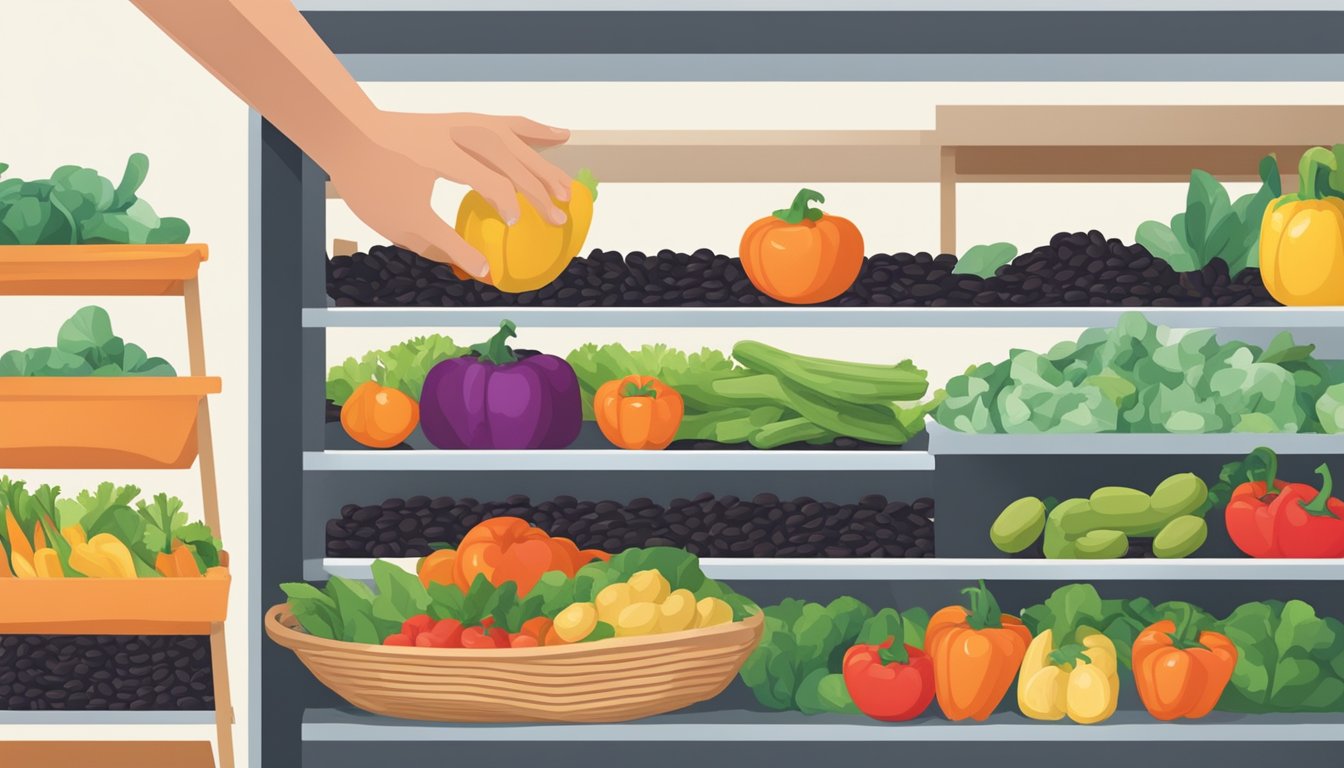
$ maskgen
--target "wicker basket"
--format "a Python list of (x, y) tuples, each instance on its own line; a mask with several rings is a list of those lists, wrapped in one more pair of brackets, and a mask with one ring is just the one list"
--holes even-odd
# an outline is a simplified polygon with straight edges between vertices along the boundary
[(760, 639), (764, 619), (759, 614), (738, 622), (703, 629), (566, 646), (491, 650), (435, 649), (380, 646), (316, 638), (302, 631), (285, 603), (269, 609), (265, 619), (266, 633), (277, 643), (294, 651), (318, 680), (353, 705), (373, 713), (408, 719), (453, 722), (618, 722), (669, 712), (712, 698), (727, 687)]

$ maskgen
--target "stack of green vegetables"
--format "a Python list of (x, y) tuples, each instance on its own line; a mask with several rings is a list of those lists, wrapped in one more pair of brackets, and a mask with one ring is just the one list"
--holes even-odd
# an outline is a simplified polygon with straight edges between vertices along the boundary
[(935, 412), (936, 422), (956, 431), (987, 434), (1090, 433), (1221, 433), (1232, 432), (1291, 433), (1344, 431), (1344, 373), (1339, 364), (1314, 359), (1312, 345), (1297, 345), (1286, 332), (1275, 337), (1265, 349), (1239, 341), (1220, 343), (1212, 330), (1179, 330), (1153, 325), (1139, 313), (1127, 313), (1113, 329), (1087, 329), (1076, 342), (1062, 342), (1044, 354), (1014, 349), (1003, 363), (978, 365), (947, 383), (946, 396)]
[[(190, 232), (187, 223), (179, 218), (160, 218), (149, 203), (135, 194), (148, 174), (149, 160), (143, 153), (130, 155), (120, 183), (116, 185), (93, 169), (70, 165), (58, 167), (48, 179), (0, 179), (0, 245), (147, 244), (185, 243)], [(8, 169), (8, 164), (0, 163), (0, 175)]]
[(108, 312), (99, 306), (89, 306), (81, 309), (63, 323), (58, 332), (56, 345), (9, 351), (0, 356), (0, 376), (17, 377), (93, 376), (106, 377), (129, 376), (145, 377), (154, 376), (172, 377), (176, 375), (174, 368), (162, 358), (151, 357), (138, 345), (126, 342), (113, 332)]
[[(917, 402), (929, 392), (927, 374), (908, 360), (892, 365), (863, 364), (795, 355), (755, 341), (741, 341), (734, 346), (731, 357), (709, 348), (689, 354), (661, 345), (646, 345), (634, 351), (617, 344), (581, 346), (566, 357), (578, 377), (586, 419), (593, 419), (592, 404), (597, 389), (605, 382), (631, 375), (654, 376), (678, 392), (685, 402), (685, 415), (676, 439), (710, 441), (731, 444), (748, 443), (760, 449), (801, 442), (823, 444), (842, 436), (876, 444), (901, 445), (924, 430), (924, 419), (938, 401)], [(471, 353), (445, 337), (437, 335), (413, 339), (384, 351), (372, 351), (357, 361), (354, 357), (331, 369), (327, 382), (327, 398), (341, 406), (358, 385), (371, 380), (400, 390), (418, 401), (427, 371), (440, 361)]]
[[(756, 605), (720, 582), (705, 577), (697, 557), (683, 550), (664, 547), (625, 550), (606, 561), (594, 561), (580, 568), (572, 578), (561, 571), (549, 571), (522, 596), (515, 581), (492, 585), (483, 575), (474, 580), (469, 589), (437, 583), (424, 584), (420, 578), (392, 563), (376, 560), (372, 567), (374, 589), (362, 582), (333, 576), (322, 589), (303, 582), (281, 584), (290, 608), (305, 631), (317, 637), (377, 645), (400, 630), (406, 620), (426, 612), (433, 620), (450, 618), (467, 623), (479, 623), (487, 618), (507, 632), (517, 632), (527, 621), (540, 617), (551, 619), (575, 602), (591, 602), (606, 586), (626, 582), (636, 573), (656, 569), (667, 581), (671, 590), (687, 589), (698, 600), (711, 597), (724, 601), (732, 609), (734, 622), (760, 611)], [(590, 640), (603, 639), (595, 634)]]

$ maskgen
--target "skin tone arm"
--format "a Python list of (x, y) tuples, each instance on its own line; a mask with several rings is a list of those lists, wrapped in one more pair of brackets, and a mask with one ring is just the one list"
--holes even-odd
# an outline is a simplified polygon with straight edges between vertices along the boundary
[(538, 154), (537, 149), (565, 142), (569, 132), (521, 118), (469, 114), (422, 114), (379, 111), (289, 0), (132, 0), (136, 6), (226, 86), (278, 128), (326, 170), (344, 200), (361, 220), (396, 244), (434, 260), (455, 264), (476, 277), (489, 274), (485, 259), (429, 207), (432, 190), (439, 177), (466, 184), (480, 192), (510, 224), (520, 216), (519, 195), (528, 200), (550, 223), (561, 224), (566, 219), (551, 199), (568, 200), (570, 181), (566, 174)]

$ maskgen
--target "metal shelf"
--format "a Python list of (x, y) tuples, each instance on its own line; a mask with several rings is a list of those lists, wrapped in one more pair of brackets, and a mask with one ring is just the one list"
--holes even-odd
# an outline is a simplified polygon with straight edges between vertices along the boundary
[(138, 727), (215, 726), (214, 710), (185, 711), (165, 710), (138, 710), (134, 711), (86, 710), (82, 711), (70, 710), (0, 710), (0, 727), (18, 726), (65, 727), (103, 726)]
[[(810, 582), (817, 581), (961, 581), (979, 578), (1005, 580), (1042, 581), (1109, 580), (1138, 581), (1194, 580), (1199, 581), (1344, 581), (1344, 561), (1333, 560), (1224, 558), (1081, 560), (942, 558), (897, 559), (852, 558), (711, 558), (700, 559), (701, 570), (710, 578), (725, 580)], [(369, 581), (372, 558), (326, 558), (305, 560), (304, 579), (320, 582), (333, 575)], [(384, 558), (413, 573), (418, 558)]]
[(961, 433), (931, 422), (928, 426), (930, 452), (937, 456), (964, 455), (1060, 455), (1083, 456), (1120, 455), (1243, 455), (1260, 446), (1266, 446), (1281, 454), (1318, 455), (1344, 454), (1344, 434), (1275, 434), (1241, 433), (1179, 434), (1168, 433), (1130, 434), (1111, 433), (1018, 435)]
[(934, 470), (934, 457), (926, 451), (898, 450), (845, 451), (841, 450), (804, 451), (694, 450), (676, 451), (571, 450), (480, 451), (407, 450), (403, 451), (337, 450), (303, 453), (303, 468), (307, 471), (555, 471), (571, 472), (652, 471), (925, 471)]
[(423, 723), (336, 709), (307, 709), (303, 717), (302, 737), (305, 742), (406, 742), (523, 741), (578, 742), (618, 741), (633, 742), (748, 742), (975, 741), (998, 742), (1083, 741), (1107, 742), (1344, 741), (1344, 714), (1271, 714), (1255, 716), (1216, 712), (1196, 721), (1159, 722), (1142, 712), (1122, 710), (1103, 723), (1087, 725), (1033, 721), (1013, 713), (998, 713), (981, 723), (961, 724), (930, 717), (899, 724), (886, 724), (859, 717), (703, 707), (631, 722), (608, 724), (457, 724)]
[(1247, 329), (1274, 328), (1344, 328), (1344, 308), (1304, 308), (1270, 307), (1240, 308), (1165, 307), (1005, 308), (866, 307), (862, 308), (823, 307), (813, 308), (606, 308), (542, 307), (396, 308), (386, 307), (336, 308), (304, 308), (301, 320), (305, 328), (332, 328), (497, 327), (505, 317), (528, 327), (628, 327), (651, 328), (686, 327), (926, 327), (930, 328), (1033, 327), (1083, 328), (1113, 326), (1123, 314), (1138, 311), (1155, 324), (1179, 328)]

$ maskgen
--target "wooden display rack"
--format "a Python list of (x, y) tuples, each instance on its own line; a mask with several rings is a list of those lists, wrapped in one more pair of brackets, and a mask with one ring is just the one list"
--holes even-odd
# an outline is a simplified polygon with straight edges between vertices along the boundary
[[(233, 768), (232, 710), (224, 629), (229, 581), (227, 553), (221, 553), (222, 566), (201, 579), (69, 580), (0, 580), (0, 604), (19, 607), (0, 620), (0, 632), (34, 634), (208, 635), (210, 639), (218, 768)], [(203, 384), (206, 392), (219, 392), (219, 379), (206, 376), (198, 270), (208, 253), (205, 245), (91, 246), (12, 246), (0, 248), (0, 295), (95, 296), (183, 296), (189, 356), (189, 380)], [(208, 399), (202, 394), (197, 405), (191, 447), (177, 466), (188, 467), (198, 455), (204, 520), (216, 537), (222, 538)], [(0, 755), (11, 758), (23, 755), (40, 756), (56, 764), (105, 764), (109, 742), (61, 740), (0, 743)], [(142, 764), (160, 764), (170, 754), (174, 766), (214, 765), (208, 742), (114, 742), (117, 760), (130, 760), (133, 751)], [(157, 465), (131, 452), (95, 467), (107, 469), (145, 468)], [(7, 461), (8, 468), (53, 468), (50, 451), (31, 463)], [(70, 468), (94, 468), (78, 458)], [(71, 599), (78, 600), (75, 611), (68, 610)], [(49, 599), (58, 590), (63, 598)]]

